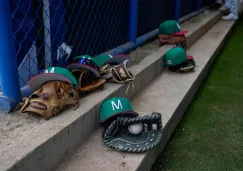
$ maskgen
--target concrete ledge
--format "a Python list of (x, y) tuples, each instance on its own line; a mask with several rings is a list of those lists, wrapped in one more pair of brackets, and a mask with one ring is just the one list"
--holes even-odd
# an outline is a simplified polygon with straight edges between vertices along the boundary
[[(209, 21), (205, 20), (205, 16), (206, 18), (208, 14), (208, 11), (204, 11), (204, 13), (203, 13), (197, 17), (191, 19), (193, 20), (189, 21), (186, 21), (190, 23), (190, 27), (189, 34), (191, 31), (192, 37), (191, 35), (188, 39), (187, 37), (187, 43), (189, 47), (195, 42), (200, 39), (200, 37), (204, 35), (204, 33), (208, 31), (211, 27), (221, 19), (221, 15), (216, 15), (213, 19)], [(195, 25), (197, 24), (198, 20), (200, 20), (202, 24), (202, 26), (201, 30), (196, 30)]]
[[(53, 118), (48, 121), (25, 114), (22, 114), (18, 112), (8, 115), (0, 115), (0, 123), (4, 130), (0, 133), (1, 137), (0, 149), (1, 147), (0, 164), (0, 171), (28, 171), (26, 170), (36, 171), (51, 170), (60, 161), (71, 153), (82, 143), (89, 137), (91, 132), (99, 128), (99, 111), (102, 101), (113, 96), (125, 96), (124, 93), (128, 85), (106, 84), (104, 91), (98, 91), (95, 93), (80, 100), (80, 107), (76, 110), (70, 109), (65, 111), (61, 114)], [(130, 100), (157, 76), (163, 71), (163, 61), (161, 57), (171, 46), (164, 46), (143, 60), (138, 65), (134, 65), (131, 69), (136, 76), (134, 83), (135, 87), (134, 91), (130, 90), (128, 96)], [(196, 21), (192, 24), (189, 22), (182, 24), (182, 29), (195, 30), (189, 32), (187, 36), (191, 43), (197, 39), (192, 38), (195, 32), (202, 35), (206, 32), (205, 27), (210, 28), (217, 20), (221, 14), (218, 12), (212, 12), (205, 16), (197, 22)]]
[(165, 71), (160, 75), (148, 86), (133, 99), (132, 103), (135, 111), (142, 115), (143, 113), (159, 112), (163, 114), (164, 135), (161, 145), (147, 153), (141, 154), (121, 153), (114, 151), (110, 151), (102, 144), (101, 137), (102, 129), (93, 132), (90, 138), (67, 160), (60, 164), (56, 171), (82, 171), (80, 170), (96, 171), (100, 170), (111, 171), (117, 170), (122, 171), (132, 171), (136, 170), (141, 171), (149, 171), (158, 155), (161, 153), (188, 106), (196, 93), (222, 47), (228, 34), (229, 34), (235, 23), (234, 21), (220, 21), (195, 43), (191, 47), (187, 52), (193, 55), (197, 63), (197, 66), (194, 72), (186, 74), (181, 74)]

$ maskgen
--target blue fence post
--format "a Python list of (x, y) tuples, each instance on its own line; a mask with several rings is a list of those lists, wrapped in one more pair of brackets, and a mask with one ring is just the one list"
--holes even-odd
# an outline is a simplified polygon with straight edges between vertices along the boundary
[(174, 0), (176, 1), (175, 5), (174, 18), (174, 19), (178, 21), (180, 17), (180, 0)]
[(197, 0), (197, 10), (199, 11), (201, 8), (201, 0)]
[(0, 69), (1, 87), (3, 95), (3, 96), (0, 97), (0, 110), (1, 110), (5, 113), (9, 113), (19, 102), (21, 98), (20, 87), (19, 82), (17, 65), (16, 52), (13, 37), (10, 6), (10, 1), (6, 0), (0, 0), (0, 33), (1, 37), (0, 42)]
[(138, 12), (138, 0), (130, 0), (129, 9), (129, 31), (128, 35), (129, 41), (134, 42), (132, 43), (136, 44), (137, 32), (137, 28)]

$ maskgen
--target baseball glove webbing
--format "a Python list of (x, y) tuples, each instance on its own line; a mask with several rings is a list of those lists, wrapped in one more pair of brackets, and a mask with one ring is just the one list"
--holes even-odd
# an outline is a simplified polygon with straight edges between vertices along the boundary
[(188, 48), (187, 47), (186, 39), (185, 35), (160, 35), (158, 36), (159, 40), (159, 41), (161, 45), (168, 44), (174, 45), (176, 46), (180, 46), (184, 49)]
[(101, 78), (106, 79), (107, 82), (112, 83), (116, 83), (123, 84), (128, 83), (128, 86), (125, 93), (127, 95), (129, 89), (132, 84), (133, 90), (134, 88), (133, 79), (134, 81), (135, 77), (132, 73), (127, 67), (127, 62), (129, 61), (125, 60), (122, 64), (117, 65), (113, 65), (107, 64), (101, 67), (99, 71), (101, 75)]
[[(105, 145), (112, 149), (114, 149), (118, 151), (127, 152), (140, 153), (148, 151), (152, 149), (157, 146), (160, 142), (162, 138), (162, 125), (161, 114), (159, 113), (153, 113), (150, 115), (146, 115), (139, 117), (130, 118), (124, 117), (119, 117), (110, 124), (108, 128), (104, 130), (103, 137), (103, 141)], [(129, 124), (139, 123), (141, 122), (144, 125), (148, 125), (146, 129), (148, 130), (143, 130), (140, 134), (136, 135), (130, 134), (127, 128)], [(155, 123), (157, 127), (155, 131), (152, 128), (152, 124)]]

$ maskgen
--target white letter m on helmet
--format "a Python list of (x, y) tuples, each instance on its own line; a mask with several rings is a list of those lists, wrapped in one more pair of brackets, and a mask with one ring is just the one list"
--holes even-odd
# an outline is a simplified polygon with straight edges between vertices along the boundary
[(113, 112), (115, 110), (122, 109), (123, 108), (120, 100), (118, 100), (118, 104), (117, 104), (113, 101), (111, 101)]

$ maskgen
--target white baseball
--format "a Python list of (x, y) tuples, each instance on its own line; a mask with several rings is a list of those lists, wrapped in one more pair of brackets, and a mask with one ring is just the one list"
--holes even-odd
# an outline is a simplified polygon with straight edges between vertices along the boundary
[(137, 134), (141, 133), (141, 132), (143, 129), (143, 124), (141, 123), (135, 123), (137, 124), (132, 124), (128, 126), (128, 129), (131, 134)]

